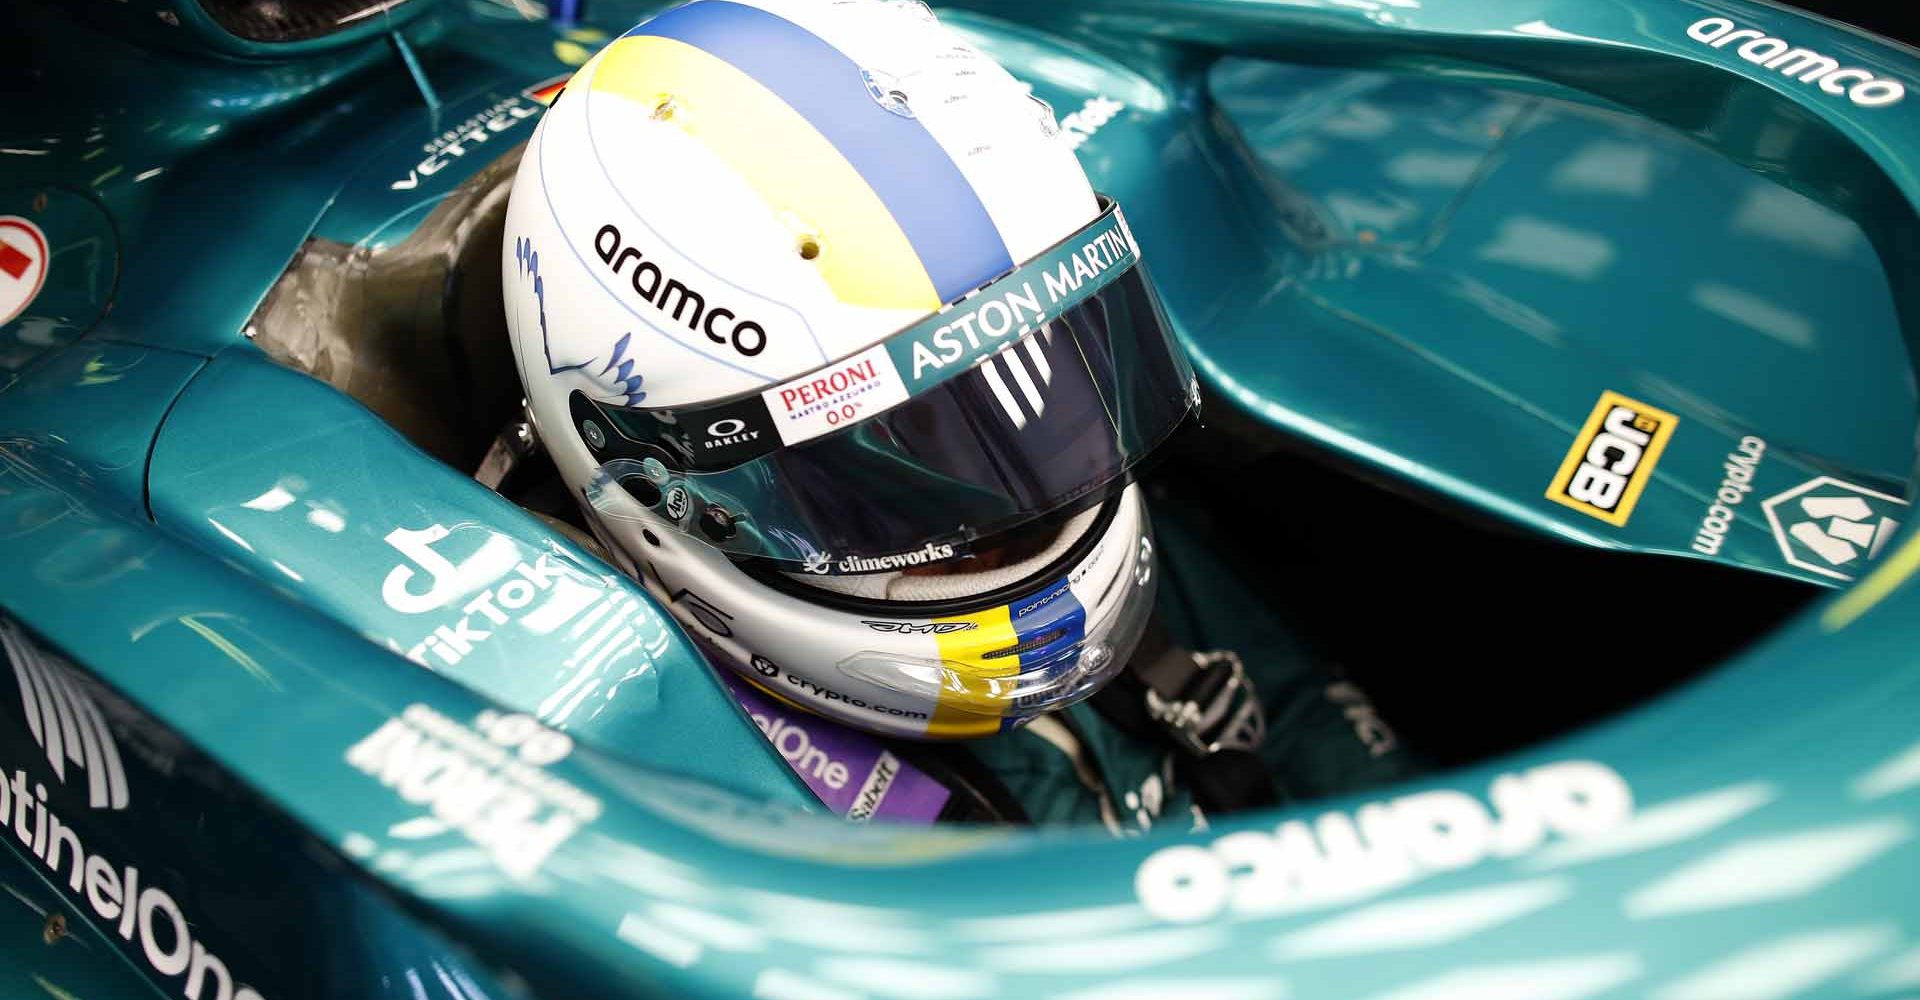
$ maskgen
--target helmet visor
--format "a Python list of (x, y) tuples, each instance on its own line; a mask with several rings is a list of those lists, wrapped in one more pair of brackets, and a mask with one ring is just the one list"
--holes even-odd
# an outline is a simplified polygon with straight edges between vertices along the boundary
[[(789, 570), (837, 574), (896, 570), (962, 555), (976, 542), (1048, 513), (1077, 508), (1124, 485), (1129, 468), (1159, 445), (1197, 405), (1196, 384), (1152, 287), (1136, 259), (1030, 325), (933, 378), (931, 371), (952, 346), (969, 346), (954, 321), (917, 343), (926, 353), (898, 349), (903, 334), (819, 371), (745, 399), (682, 412), (617, 407), (574, 394), (572, 415), (603, 464), (589, 497), (603, 517), (633, 517), (627, 504), (608, 502), (617, 490), (676, 527), (736, 556), (770, 560)], [(998, 329), (988, 296), (1018, 294), (1028, 265), (975, 294), (975, 336)], [(826, 428), (813, 437), (788, 433), (782, 419)], [(901, 386), (925, 375), (927, 385), (909, 393)], [(890, 347), (902, 358), (897, 367), (880, 353)], [(965, 302), (937, 316), (956, 319)]]

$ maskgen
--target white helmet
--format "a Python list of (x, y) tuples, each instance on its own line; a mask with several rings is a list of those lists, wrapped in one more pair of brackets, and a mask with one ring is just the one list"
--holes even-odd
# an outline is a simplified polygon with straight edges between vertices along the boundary
[(786, 701), (850, 725), (899, 737), (961, 737), (997, 732), (1087, 696), (1123, 666), (1152, 608), (1152, 541), (1130, 470), (1198, 405), (1193, 374), (1172, 338), (1119, 208), (1094, 194), (1046, 105), (914, 1), (697, 0), (647, 21), (612, 43), (576, 73), (541, 122), (521, 163), (508, 212), (504, 266), (508, 320), (534, 426), (602, 538), (721, 663)]

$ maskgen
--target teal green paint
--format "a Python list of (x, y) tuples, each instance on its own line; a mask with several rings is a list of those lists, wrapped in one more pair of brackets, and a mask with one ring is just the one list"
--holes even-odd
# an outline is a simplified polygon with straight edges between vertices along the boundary
[[(608, 747), (626, 758), (745, 794), (804, 808), (815, 803), (742, 716), (676, 626), (638, 586), (561, 538), (541, 522), (414, 448), (372, 414), (331, 388), (252, 354), (233, 352), (216, 359), (173, 408), (153, 453), (148, 495), (158, 525), (249, 572), (261, 585), (348, 625), (374, 645), (365, 654), (414, 670), (389, 652), (411, 655), (424, 665), (500, 702)], [(387, 540), (395, 531), (445, 535), (424, 544), (437, 557), (477, 571), (436, 598), (437, 572)], [(562, 627), (529, 625), (546, 601), (566, 601), (559, 580), (593, 599)]]
[(85, 341), (50, 356), (23, 373), (20, 380), (0, 392), (0, 444), (17, 462), (8, 471), (15, 477), (26, 476), (29, 468), (55, 466), (61, 468), (71, 490), (124, 510), (144, 514), (145, 477), (156, 428), (174, 400), (205, 363), (200, 357), (103, 341)]
[(314, 237), (378, 250), (403, 240), (434, 205), (488, 163), (530, 138), (542, 108), (518, 91), (558, 73), (555, 69), (513, 77), (509, 83), (472, 88), (472, 74), (498, 75), (492, 67), (468, 65), (463, 75), (443, 70), (441, 85), (460, 82), (460, 97), (443, 103), (437, 117), (409, 109), (404, 126), (390, 129), (369, 143), (373, 155), (365, 157), (361, 169), (351, 176), (315, 224)]
[[(65, 185), (27, 184), (0, 189), (0, 214), (25, 219), (43, 232), (58, 234), (58, 239), (49, 238), (43, 283), (38, 293), (16, 317), (0, 325), (0, 388), (9, 374), (19, 372), (41, 356), (70, 343), (93, 327), (111, 303), (118, 276), (120, 257), (118, 242), (108, 216), (91, 198)], [(24, 161), (31, 155), (51, 155), (51, 150), (26, 149), (0, 155)]]
[[(1, 763), (50, 785), (50, 800), (96, 853), (158, 874), (215, 950), (269, 998), (370, 995), (446, 967), (498, 994), (491, 972), (538, 995), (746, 996), (768, 981), (882, 996), (905, 982), (943, 982), (974, 996), (1036, 996), (1172, 982), (1203, 993), (1375, 996), (1487, 965), (1542, 983), (1557, 973), (1625, 995), (1655, 994), (1749, 949), (1819, 942), (1848, 961), (1807, 993), (1895, 992), (1893, 961), (1914, 947), (1918, 786), (1910, 782), (1920, 681), (1916, 531), (1907, 529), (1860, 583), (1702, 681), (1585, 732), (1421, 784), (1486, 800), (1497, 776), (1552, 762), (1596, 760), (1624, 778), (1639, 809), (1687, 802), (1716, 821), (1640, 850), (1482, 859), (1380, 898), (1522, 888), (1535, 908), (1506, 922), (1403, 949), (1339, 953), (1300, 934), (1346, 907), (1286, 911), (1276, 890), (1247, 890), (1241, 912), (1172, 927), (1140, 909), (1134, 881), (1149, 856), (1180, 844), (1265, 850), (1281, 824), (1360, 807), (1356, 798), (1117, 843), (1097, 834), (858, 828), (797, 811), (798, 794), (676, 634), (633, 688), (576, 728), (581, 749), (546, 769), (602, 806), (527, 882), (506, 876), (457, 831), (418, 836), (423, 809), (344, 759), (349, 749), (417, 704), (460, 724), (546, 701), (525, 661), (552, 654), (532, 643), (426, 671), (384, 648), (419, 633), (380, 596), (396, 558), (385, 532), (443, 523), (605, 572), (528, 516), (421, 455), (329, 388), (266, 364), (240, 327), (309, 235), (355, 244), (490, 160), (450, 165), (416, 193), (394, 190), (436, 134), (390, 48), (372, 34), (299, 60), (235, 62), (136, 49), (34, 3), (26, 30), (149, 67), (137, 83), (56, 73), (61, 96), (19, 126), (45, 156), (0, 157), (0, 190), (61, 185), (104, 205), (122, 248), (121, 284), (105, 320), (41, 343), (0, 393), (0, 607), (137, 707), (115, 717), (136, 804), (127, 814), (90, 813), (78, 781), (59, 782), (14, 715), (0, 732)], [(1127, 105), (1079, 148), (1097, 186), (1120, 200), (1216, 409), (1225, 406), (1333, 456), (1532, 533), (1644, 555), (1687, 553), (1730, 454), (1750, 435), (1769, 443), (1717, 559), (1760, 572), (1786, 573), (1758, 502), (1820, 473), (1899, 493), (1912, 465), (1911, 359), (1894, 348), (1914, 280), (1915, 104), (1867, 109), (1686, 38), (1689, 23), (1720, 15), (1881, 74), (1920, 80), (1911, 52), (1762, 4), (1555, 0), (1391, 6), (1091, 0), (1070, 5), (982, 4), (1029, 26), (945, 13), (1066, 117), (1102, 95)], [(1620, 530), (1545, 501), (1545, 486), (1600, 392), (1611, 389), (1675, 412), (1682, 422), (1632, 520)], [(561, 71), (548, 25), (502, 24), (441, 4), (404, 27), (457, 120)], [(1845, 842), (1856, 863), (1725, 908), (1657, 886), (1719, 852)], [(1612, 252), (1591, 280), (1516, 266), (1498, 248), (1522, 216), (1605, 239)], [(1651, 186), (1631, 212), (1553, 188), (1563, 164), (1594, 144), (1642, 149)], [(1752, 197), (1827, 236), (1800, 252), (1735, 229)], [(1769, 298), (1775, 337), (1727, 314), (1700, 307), (1695, 286), (1717, 284)], [(31, 898), (85, 906), (3, 832), (8, 879)], [(92, 935), (162, 995), (182, 992), (104, 923)], [(56, 970), (36, 940), (5, 942), (10, 970)], [(306, 483), (279, 512), (246, 507), (286, 477)], [(616, 34), (641, 10), (595, 6)], [(336, 534), (309, 520), (311, 499), (345, 523)], [(1661, 274), (1613, 278), (1626, 261), (1656, 263)], [(111, 109), (102, 141), (90, 142), (93, 109)], [(1424, 166), (1396, 160), (1414, 144), (1436, 153)], [(1651, 293), (1622, 304), (1616, 280)]]
[(441, 108), (441, 103), (430, 80), (426, 76), (412, 48), (401, 34), (395, 33), (389, 36), (396, 51), (402, 60), (419, 93), (429, 112), (438, 113)]

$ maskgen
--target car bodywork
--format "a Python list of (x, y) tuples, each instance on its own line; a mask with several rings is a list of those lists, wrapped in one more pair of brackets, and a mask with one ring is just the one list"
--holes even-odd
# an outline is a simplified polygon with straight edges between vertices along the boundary
[[(1097, 187), (1121, 200), (1221, 421), (1316, 448), (1361, 474), (1519, 533), (1833, 586), (1835, 594), (1706, 678), (1598, 725), (1404, 789), (1141, 838), (851, 826), (822, 813), (650, 597), (559, 531), (443, 462), (472, 458), (472, 442), (393, 429), (436, 425), (383, 394), (369, 350), (404, 368), (416, 343), (291, 336), (299, 296), (381, 296), (378, 271), (492, 191), (501, 155), (527, 138), (550, 85), (651, 7), (596, 5), (591, 22), (562, 27), (493, 5), (413, 3), (338, 35), (285, 48), (227, 39), (189, 2), (72, 12), (30, 3), (21, 24), (55, 60), (5, 128), (0, 208), (48, 234), (47, 284), (0, 333), (0, 601), (16, 692), (1, 698), (8, 825), (1, 975), (60, 996), (616, 995), (727, 996), (1674, 996), (1892, 995), (1920, 984), (1915, 855), (1920, 536), (1900, 528), (1913, 461), (1914, 374), (1899, 318), (1911, 308), (1915, 118), (1865, 82), (1920, 79), (1908, 49), (1757, 3), (1508, 2), (971, 4), (939, 14), (1055, 107)], [(1644, 473), (1613, 521), (1547, 495), (1579, 472), (1578, 442), (1612, 429), (1606, 398), (1650, 417)], [(1661, 637), (1636, 634), (1631, 596), (1543, 580), (1592, 610), (1593, 628), (1541, 653), (1543, 669), (1598, 669)], [(1713, 18), (1868, 74), (1837, 93), (1742, 56)], [(457, 400), (484, 376), (411, 369)]]

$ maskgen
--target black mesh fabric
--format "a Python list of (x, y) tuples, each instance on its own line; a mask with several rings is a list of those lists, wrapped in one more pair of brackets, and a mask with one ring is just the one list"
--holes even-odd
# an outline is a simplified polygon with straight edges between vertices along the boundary
[(249, 42), (278, 43), (305, 41), (323, 37), (373, 18), (382, 17), (382, 7), (390, 11), (406, 4), (410, 0), (198, 0), (203, 10), (226, 31)]

